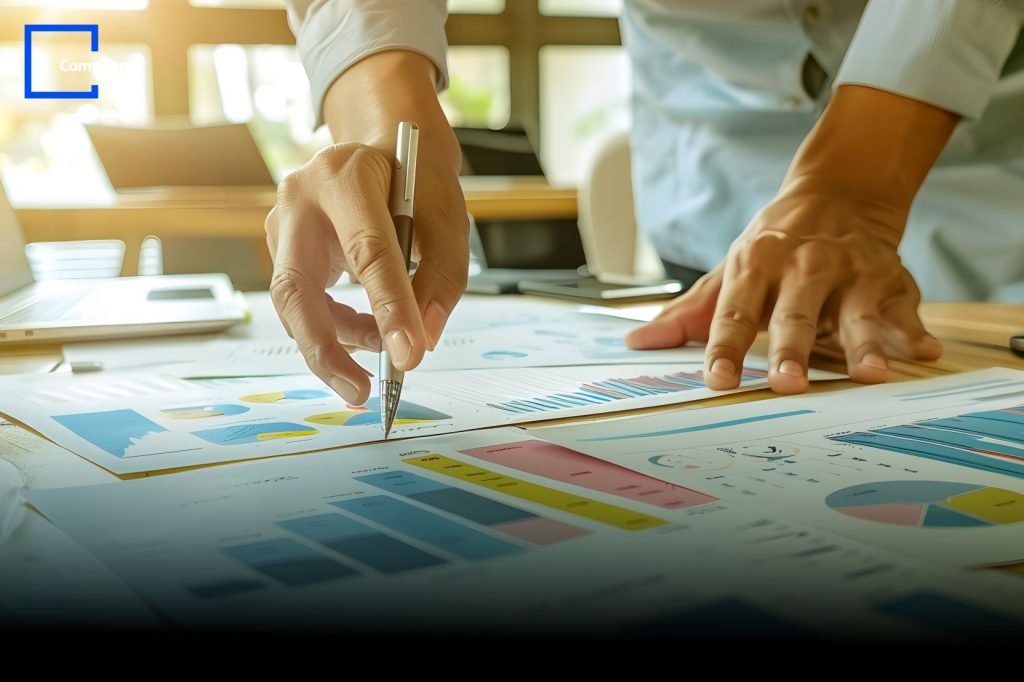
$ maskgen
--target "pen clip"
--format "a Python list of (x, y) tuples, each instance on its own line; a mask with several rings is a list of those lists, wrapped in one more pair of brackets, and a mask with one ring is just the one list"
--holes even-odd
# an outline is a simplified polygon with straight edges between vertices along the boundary
[(416, 167), (417, 158), (419, 129), (416, 123), (409, 121), (404, 121), (399, 124), (396, 148), (396, 165), (397, 177), (401, 179), (402, 188), (399, 200), (411, 206), (414, 199)]

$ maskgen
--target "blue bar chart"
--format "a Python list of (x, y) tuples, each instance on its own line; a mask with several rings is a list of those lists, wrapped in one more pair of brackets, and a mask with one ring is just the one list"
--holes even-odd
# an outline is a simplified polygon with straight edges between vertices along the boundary
[[(501, 402), (489, 402), (488, 406), (513, 414), (524, 414), (602, 404), (627, 399), (676, 393), (705, 388), (703, 371), (678, 372), (657, 376), (641, 376), (626, 378), (612, 378), (583, 383), (576, 390)], [(743, 381), (762, 379), (767, 376), (766, 372), (756, 369), (744, 368), (741, 376)]]
[(971, 413), (955, 417), (919, 421), (906, 425), (899, 425), (830, 437), (834, 441), (861, 445), (953, 464), (984, 471), (1024, 478), (1024, 405), (1012, 408)]
[(327, 548), (384, 573), (397, 573), (449, 563), (443, 559), (378, 531), (341, 514), (329, 513), (279, 522), (280, 527), (320, 544)]
[(321, 554), (291, 539), (277, 539), (224, 547), (222, 553), (283, 584), (293, 587), (356, 576), (358, 571)]
[(467, 560), (485, 560), (509, 555), (524, 551), (522, 546), (510, 543), (441, 516), (404, 501), (384, 495), (375, 495), (330, 503), (338, 508), (428, 545)]
[(523, 541), (538, 545), (547, 545), (582, 536), (589, 535), (590, 531), (505, 504), (466, 490), (449, 486), (410, 472), (393, 471), (359, 477), (358, 481), (395, 493)]

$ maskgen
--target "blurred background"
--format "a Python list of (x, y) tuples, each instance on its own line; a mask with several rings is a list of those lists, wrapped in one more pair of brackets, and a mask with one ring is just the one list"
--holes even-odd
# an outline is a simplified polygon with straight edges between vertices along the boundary
[[(87, 124), (146, 126), (173, 116), (195, 124), (248, 123), (272, 175), (278, 180), (330, 141), (326, 128), (314, 130), (308, 83), (297, 56), (281, 0), (0, 0), (0, 174), (16, 207), (102, 205), (113, 201), (113, 193), (82, 125)], [(485, 129), (521, 128), (527, 132), (551, 184), (575, 186), (595, 146), (609, 130), (628, 127), (629, 67), (619, 40), (617, 20), (622, 0), (451, 0), (449, 26), (451, 88), (443, 95), (443, 105), (453, 125)], [(23, 97), (23, 25), (27, 23), (80, 23), (100, 24), (101, 53), (95, 74), (62, 72), (57, 57), (73, 59), (75, 46), (80, 46), (82, 61), (91, 58), (81, 37), (56, 48), (37, 38), (33, 61), (36, 88), (73, 89), (82, 78), (99, 83), (103, 94), (99, 101), (53, 100), (26, 101)]]
[[(0, 177), (30, 241), (113, 239), (127, 243), (127, 259), (150, 232), (162, 239), (166, 272), (226, 271), (241, 289), (265, 288), (270, 269), (262, 238), (262, 219), (272, 202), (272, 195), (235, 193), (215, 196), (124, 196), (110, 164), (104, 169), (85, 126), (159, 127), (246, 124), (273, 179), (278, 181), (331, 141), (326, 126), (314, 130), (309, 88), (281, 0), (0, 0)], [(623, 0), (451, 0), (448, 30), (451, 87), (440, 97), (445, 113), (461, 133), (468, 174), (534, 176), (515, 184), (465, 185), (491, 265), (534, 268), (575, 267), (586, 260), (578, 232), (575, 187), (585, 180), (595, 154), (606, 139), (629, 128), (630, 68), (616, 24)], [(38, 34), (33, 42), (33, 84), (36, 90), (76, 90), (99, 84), (100, 99), (25, 99), (24, 27), (28, 24), (98, 24), (100, 53), (92, 54), (82, 34)], [(516, 139), (520, 158), (493, 153), (496, 136)], [(131, 148), (138, 164), (154, 164), (145, 145)], [(61, 66), (70, 63), (91, 62), (91, 73), (80, 73)]]

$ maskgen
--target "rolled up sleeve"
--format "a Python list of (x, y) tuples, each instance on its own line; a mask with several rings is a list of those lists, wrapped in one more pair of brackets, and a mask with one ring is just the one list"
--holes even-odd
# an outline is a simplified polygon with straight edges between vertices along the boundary
[(859, 84), (886, 90), (937, 106), (969, 119), (978, 118), (982, 113), (999, 78), (1005, 61), (1019, 37), (1024, 19), (1024, 0), (870, 0), (859, 23), (856, 33), (834, 81), (834, 87), (846, 84)]
[(433, 62), (438, 72), (438, 90), (444, 90), (448, 81), (446, 62), (447, 41), (444, 28), (447, 17), (446, 0), (288, 0), (288, 16), (302, 62), (310, 80), (312, 98), (318, 126), (323, 122), (322, 107), (327, 90), (342, 73), (361, 59), (382, 51), (401, 49), (423, 54)]

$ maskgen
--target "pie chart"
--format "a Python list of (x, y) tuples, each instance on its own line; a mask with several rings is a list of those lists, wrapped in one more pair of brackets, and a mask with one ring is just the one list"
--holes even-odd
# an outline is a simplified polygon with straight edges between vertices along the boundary
[[(370, 398), (364, 406), (353, 406), (349, 405), (347, 410), (310, 416), (305, 421), (316, 424), (340, 426), (348, 426), (379, 425), (381, 421), (379, 398)], [(408, 425), (445, 420), (451, 418), (451, 416), (421, 405), (402, 400), (399, 404), (394, 424), (399, 425)]]
[(242, 396), (239, 398), (241, 401), (253, 403), (265, 403), (270, 404), (274, 403), (307, 400), (330, 397), (332, 395), (329, 391), (318, 389), (293, 389), (289, 390)]
[(159, 416), (170, 419), (200, 419), (224, 416), (232, 416), (248, 412), (250, 408), (239, 405), (227, 404), (212, 404), (195, 406), (163, 409), (158, 412)]
[(519, 359), (527, 357), (529, 353), (513, 350), (495, 350), (482, 353), (482, 358), (489, 360), (502, 360)]
[(824, 500), (827, 506), (845, 515), (863, 520), (895, 525), (930, 528), (978, 527), (1015, 524), (1024, 521), (1024, 495), (1010, 490), (973, 484), (931, 481), (887, 481), (853, 486), (832, 493)]

